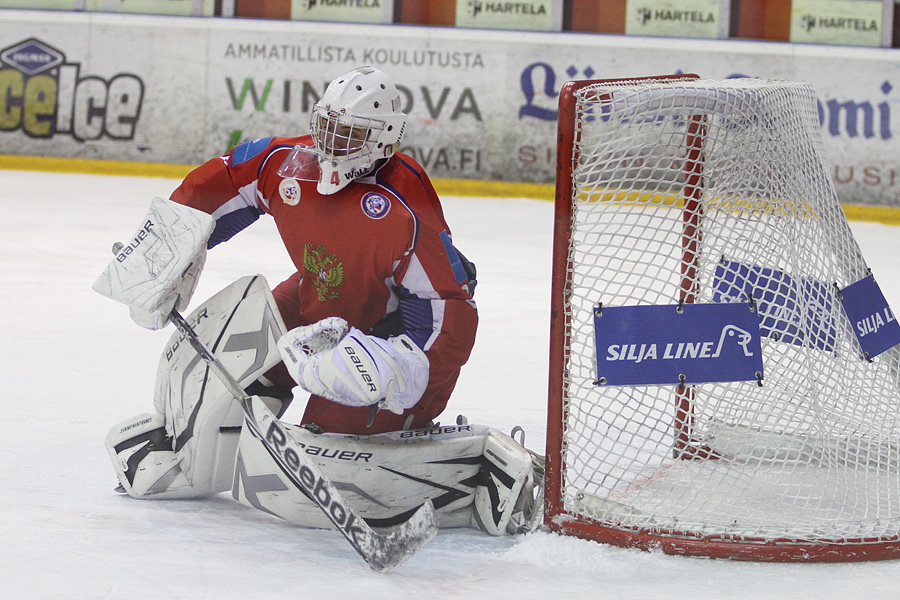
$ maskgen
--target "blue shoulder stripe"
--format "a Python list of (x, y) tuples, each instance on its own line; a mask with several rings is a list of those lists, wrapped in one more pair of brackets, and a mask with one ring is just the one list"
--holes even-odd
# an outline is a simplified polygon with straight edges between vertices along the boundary
[(232, 149), (232, 167), (241, 164), (253, 158), (265, 150), (271, 141), (272, 137), (261, 138), (240, 143)]
[(440, 235), (440, 238), (443, 243), (446, 252), (449, 259), (452, 270), (456, 279), (457, 284), (462, 284), (468, 279), (468, 275), (463, 265), (458, 252), (453, 245), (448, 231), (444, 230)]
[(248, 206), (226, 214), (218, 218), (213, 231), (207, 243), (207, 248), (210, 249), (217, 245), (230, 239), (239, 232), (258, 220), (262, 213), (260, 209)]

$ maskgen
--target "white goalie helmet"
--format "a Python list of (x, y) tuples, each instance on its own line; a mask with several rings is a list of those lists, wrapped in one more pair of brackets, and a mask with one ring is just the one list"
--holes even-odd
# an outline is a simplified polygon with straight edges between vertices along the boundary
[(310, 126), (321, 170), (317, 188), (322, 195), (336, 193), (356, 178), (368, 172), (377, 160), (392, 156), (398, 150), (407, 122), (407, 117), (400, 109), (401, 99), (397, 88), (388, 76), (376, 68), (366, 66), (352, 70), (331, 82), (320, 100), (312, 109)]

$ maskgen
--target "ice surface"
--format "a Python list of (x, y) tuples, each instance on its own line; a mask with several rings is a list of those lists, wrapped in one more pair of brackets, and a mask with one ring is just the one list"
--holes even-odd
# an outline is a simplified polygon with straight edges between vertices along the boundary
[[(542, 598), (654, 599), (675, 597), (768, 600), (899, 597), (900, 561), (839, 565), (771, 565), (673, 557), (615, 548), (541, 532), (518, 538), (491, 538), (473, 529), (445, 530), (417, 555), (386, 575), (370, 571), (338, 532), (300, 529), (236, 503), (227, 493), (206, 501), (137, 501), (114, 494), (115, 477), (102, 442), (109, 428), (123, 418), (149, 410), (158, 355), (171, 332), (148, 332), (131, 323), (126, 309), (92, 292), (91, 285), (109, 259), (111, 243), (133, 233), (153, 196), (167, 196), (177, 184), (176, 180), (11, 171), (0, 171), (0, 372), (4, 390), (0, 420), (0, 599), (310, 599), (489, 598), (493, 600)], [(477, 344), (443, 420), (452, 422), (458, 413), (508, 432), (513, 425), (523, 425), (528, 447), (544, 450), (552, 204), (536, 200), (450, 197), (443, 199), (456, 244), (478, 265), (480, 323)], [(206, 298), (242, 275), (261, 273), (274, 285), (293, 271), (270, 220), (264, 218), (234, 239), (211, 252), (195, 299)], [(864, 253), (891, 306), (900, 307), (900, 229), (876, 224), (852, 223)], [(295, 405), (286, 418), (299, 414)]]

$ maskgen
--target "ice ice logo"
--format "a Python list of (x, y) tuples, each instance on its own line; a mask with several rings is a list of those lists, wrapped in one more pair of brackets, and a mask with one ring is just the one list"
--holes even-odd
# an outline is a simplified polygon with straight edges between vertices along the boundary
[(385, 196), (381, 194), (373, 192), (369, 192), (362, 197), (361, 204), (362, 210), (367, 216), (373, 219), (380, 219), (384, 217), (389, 213), (391, 205), (389, 199)]
[(68, 63), (64, 53), (35, 38), (29, 38), (14, 45), (0, 49), (0, 130), (7, 132), (21, 129), (29, 138), (47, 138), (68, 135), (81, 142), (97, 140), (104, 136), (117, 141), (132, 140), (139, 121), (144, 90), (144, 82), (135, 75), (120, 73), (114, 75), (108, 80), (92, 75), (83, 75), (81, 63)]
[(286, 205), (291, 206), (296, 206), (300, 200), (300, 188), (296, 179), (290, 178), (284, 178), (279, 185), (279, 194)]

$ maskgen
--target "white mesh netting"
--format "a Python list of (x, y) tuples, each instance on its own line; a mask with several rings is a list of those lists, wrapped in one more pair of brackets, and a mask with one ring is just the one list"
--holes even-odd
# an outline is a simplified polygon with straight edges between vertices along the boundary
[[(750, 542), (829, 543), (895, 541), (900, 531), (900, 436), (897, 346), (869, 362), (863, 358), (837, 294), (838, 290), (867, 276), (867, 268), (840, 207), (823, 158), (815, 93), (805, 84), (738, 79), (595, 84), (578, 90), (567, 300), (568, 345), (563, 384), (562, 501), (566, 513), (614, 528)], [(680, 395), (674, 386), (604, 386), (597, 383), (592, 313), (595, 306), (671, 305), (680, 302), (747, 302), (750, 292), (758, 302), (764, 366), (763, 386), (748, 382), (691, 385)]]

